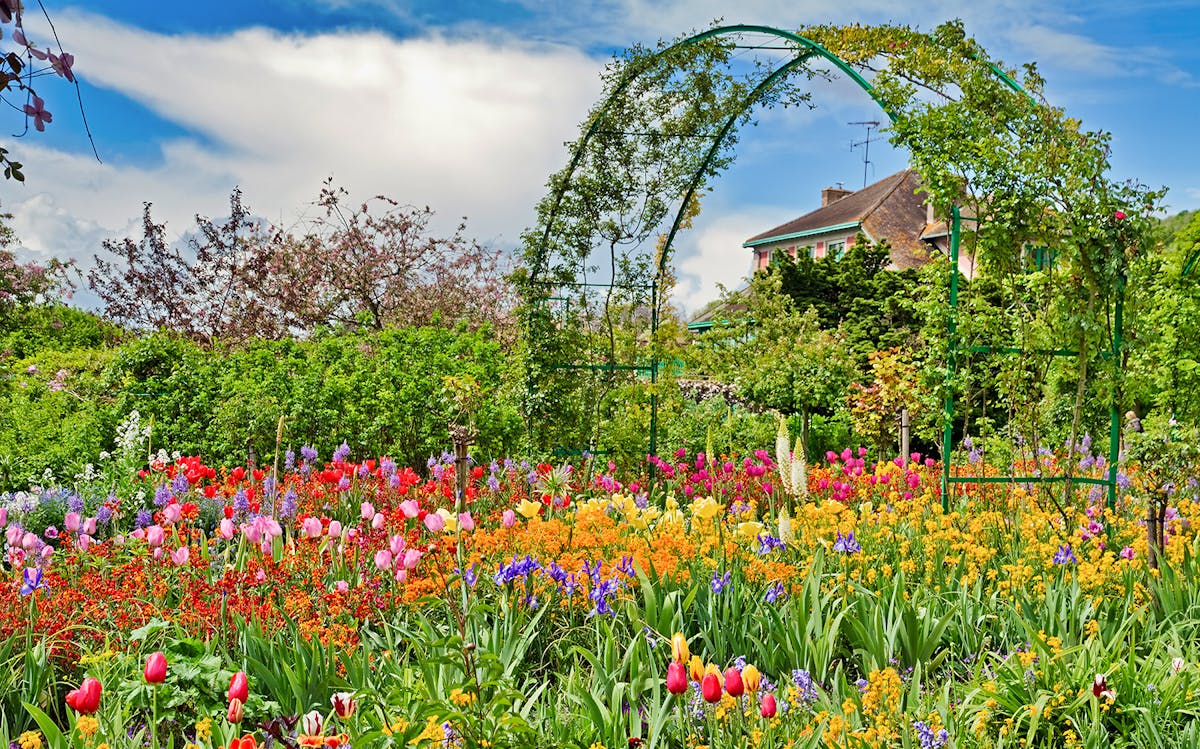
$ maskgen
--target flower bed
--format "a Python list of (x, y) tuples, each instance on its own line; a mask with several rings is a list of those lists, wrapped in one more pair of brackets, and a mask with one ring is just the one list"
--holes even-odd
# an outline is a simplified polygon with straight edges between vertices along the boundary
[(9, 584), (0, 589), (2, 737), (21, 746), (410, 746), (1039, 746), (1180, 745), (1196, 735), (1199, 595), (1192, 581), (1195, 503), (1181, 497), (1169, 508), (1163, 569), (1148, 569), (1145, 535), (1132, 495), (1108, 509), (1082, 492), (1070, 507), (1040, 500), (1033, 486), (966, 486), (943, 514), (934, 461), (867, 462), (848, 450), (807, 471), (807, 496), (783, 496), (788, 481), (765, 451), (742, 458), (682, 454), (650, 461), (656, 478), (619, 476), (611, 465), (548, 466), (507, 461), (471, 466), (460, 512), (456, 511), (453, 457), (432, 458), (423, 475), (385, 459), (351, 462), (345, 449), (323, 462), (308, 448), (273, 469), (214, 469), (197, 458), (162, 456), (134, 475), (132, 459), (116, 457), (72, 486), (9, 496), (1, 513)]

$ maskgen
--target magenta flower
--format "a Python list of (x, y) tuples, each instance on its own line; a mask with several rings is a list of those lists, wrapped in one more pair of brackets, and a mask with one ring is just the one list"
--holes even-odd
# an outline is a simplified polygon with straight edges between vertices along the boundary
[(41, 131), (45, 131), (45, 124), (52, 121), (52, 114), (44, 108), (44, 100), (36, 95), (32, 95), (32, 104), (24, 104), (24, 110), (25, 114), (33, 118), (35, 130)]

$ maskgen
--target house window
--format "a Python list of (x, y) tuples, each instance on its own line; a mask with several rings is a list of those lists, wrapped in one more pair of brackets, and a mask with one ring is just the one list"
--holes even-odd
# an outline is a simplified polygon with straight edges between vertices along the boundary
[(826, 256), (839, 261), (844, 254), (846, 247), (845, 241), (837, 241), (828, 243), (826, 252)]

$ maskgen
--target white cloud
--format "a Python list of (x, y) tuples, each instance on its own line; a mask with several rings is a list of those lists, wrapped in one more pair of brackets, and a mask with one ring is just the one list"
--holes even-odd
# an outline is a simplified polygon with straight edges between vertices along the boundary
[(566, 162), (563, 142), (572, 138), (599, 92), (598, 72), (602, 64), (579, 51), (559, 46), (430, 37), (399, 40), (377, 33), (345, 32), (294, 36), (256, 28), (221, 36), (156, 34), (88, 13), (66, 12), (55, 19), (60, 34), (77, 56), (77, 71), (92, 84), (116, 91), (195, 134), (160, 144), (160, 163), (135, 167), (114, 158), (101, 165), (91, 159), (23, 143), (28, 183), (2, 186), (4, 209), (14, 212), (25, 255), (92, 256), (102, 238), (138, 228), (142, 202), (153, 201), (156, 220), (166, 220), (175, 235), (190, 228), (194, 214), (226, 215), (230, 190), (240, 184), (250, 209), (273, 220), (288, 221), (316, 197), (323, 179), (330, 174), (358, 198), (383, 193), (400, 201), (432, 207), (447, 228), (467, 215), (469, 233), (510, 247), (532, 218), (547, 176)]
[(743, 241), (767, 228), (779, 224), (781, 215), (787, 215), (795, 209), (765, 206), (748, 211), (722, 213), (707, 221), (702, 213), (695, 229), (680, 236), (677, 242), (677, 285), (672, 297), (673, 303), (684, 309), (687, 316), (695, 313), (707, 303), (720, 297), (719, 285), (731, 290), (741, 287), (751, 271), (752, 252), (742, 247)]

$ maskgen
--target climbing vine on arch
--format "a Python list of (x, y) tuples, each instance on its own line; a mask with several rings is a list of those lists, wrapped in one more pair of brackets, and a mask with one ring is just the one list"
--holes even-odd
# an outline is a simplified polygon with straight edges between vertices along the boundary
[[(1109, 176), (1109, 136), (1089, 130), (1043, 99), (1043, 81), (1033, 64), (1016, 71), (993, 59), (954, 21), (927, 33), (900, 26), (813, 26), (794, 33), (759, 27), (721, 27), (649, 49), (634, 49), (610, 65), (605, 76), (605, 96), (583, 124), (568, 167), (552, 176), (535, 225), (525, 236), (518, 284), (522, 291), (528, 422), (537, 448), (574, 433), (595, 436), (604, 414), (581, 407), (585, 400), (639, 374), (638, 362), (659, 362), (663, 343), (653, 328), (616, 335), (614, 321), (638, 325), (637, 309), (657, 312), (669, 296), (659, 271), (671, 263), (672, 241), (653, 249), (659, 236), (676, 237), (680, 205), (709, 188), (732, 161), (738, 128), (750, 122), (754, 108), (812, 103), (803, 83), (814, 77), (849, 75), (889, 114), (892, 144), (907, 150), (937, 210), (946, 218), (953, 205), (972, 218), (964, 242), (981, 271), (1000, 280), (997, 310), (1015, 348), (1038, 348), (1039, 337), (1070, 341), (1080, 354), (1071, 434), (1079, 432), (1087, 389), (1100, 387), (1114, 403), (1120, 394), (1121, 348), (1114, 323), (1131, 259), (1146, 250), (1149, 220), (1161, 193)], [(1044, 247), (1054, 261), (1053, 269), (1031, 282), (1024, 273), (1030, 246)], [(601, 365), (584, 376), (559, 374), (562, 361)], [(604, 291), (589, 299), (577, 284), (599, 281)], [(1044, 413), (1027, 413), (1030, 427), (1043, 423)], [(633, 362), (626, 370), (610, 368), (618, 361)]]

